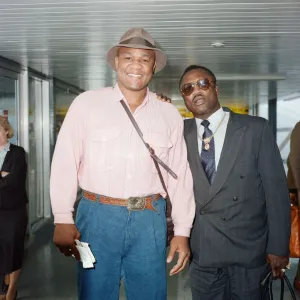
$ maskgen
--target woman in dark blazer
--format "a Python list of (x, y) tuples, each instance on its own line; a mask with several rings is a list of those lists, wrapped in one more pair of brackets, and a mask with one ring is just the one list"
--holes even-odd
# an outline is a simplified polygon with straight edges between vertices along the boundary
[(4, 292), (6, 300), (11, 300), (16, 299), (17, 293), (16, 285), (20, 274), (24, 253), (24, 246), (27, 224), (27, 210), (26, 206), (27, 200), (26, 189), (25, 191), (26, 182), (27, 166), (25, 158), (25, 152), (23, 148), (9, 143), (8, 139), (13, 136), (13, 131), (6, 117), (0, 116), (0, 205), (0, 278), (2, 278), (2, 295)]

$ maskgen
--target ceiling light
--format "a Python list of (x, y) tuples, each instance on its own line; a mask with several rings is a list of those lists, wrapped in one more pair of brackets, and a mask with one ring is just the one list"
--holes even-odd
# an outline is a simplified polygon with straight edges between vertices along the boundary
[(218, 41), (211, 43), (211, 46), (216, 48), (220, 48), (225, 47), (225, 43)]

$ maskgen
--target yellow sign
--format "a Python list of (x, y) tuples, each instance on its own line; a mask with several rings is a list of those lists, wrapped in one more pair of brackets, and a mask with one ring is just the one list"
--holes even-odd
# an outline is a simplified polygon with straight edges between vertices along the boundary
[(234, 112), (240, 114), (248, 114), (249, 112), (249, 108), (248, 106), (236, 105), (224, 105), (233, 111)]
[[(248, 106), (236, 105), (225, 105), (223, 106), (227, 107), (234, 112), (240, 114), (248, 114), (249, 112), (249, 108)], [(192, 118), (194, 117), (192, 113), (185, 107), (183, 107), (179, 106), (181, 107), (177, 107), (180, 113), (183, 118)]]
[(192, 113), (185, 107), (178, 107), (178, 109), (180, 113), (183, 118), (192, 118), (194, 117)]
[(60, 107), (62, 108), (57, 108), (56, 111), (56, 115), (58, 115), (65, 116), (68, 110), (68, 108), (66, 107)]

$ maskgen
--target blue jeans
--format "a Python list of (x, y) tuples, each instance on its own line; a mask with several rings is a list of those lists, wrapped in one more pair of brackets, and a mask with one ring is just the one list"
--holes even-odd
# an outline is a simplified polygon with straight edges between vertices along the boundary
[(76, 223), (78, 229), (81, 234), (81, 241), (88, 242), (93, 253), (97, 261), (93, 269), (83, 269), (80, 261), (79, 263), (78, 286), (78, 300), (119, 300), (120, 281), (123, 277), (126, 296), (127, 300), (166, 300), (167, 295), (166, 286), (166, 233), (165, 200), (161, 198), (152, 204), (157, 212), (149, 210), (135, 211), (128, 211), (126, 207), (114, 206), (91, 201), (84, 198), (79, 203), (77, 214)]

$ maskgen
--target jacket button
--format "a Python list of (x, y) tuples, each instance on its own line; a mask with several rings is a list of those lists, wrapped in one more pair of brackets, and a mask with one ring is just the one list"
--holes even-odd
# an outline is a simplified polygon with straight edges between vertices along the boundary
[(206, 213), (202, 210), (200, 210), (200, 215), (204, 215)]
[(221, 220), (225, 222), (226, 220), (226, 218), (222, 217)]
[(243, 179), (246, 177), (243, 175), (241, 175), (240, 178)]
[(233, 197), (233, 201), (238, 201), (238, 198), (237, 197)]

